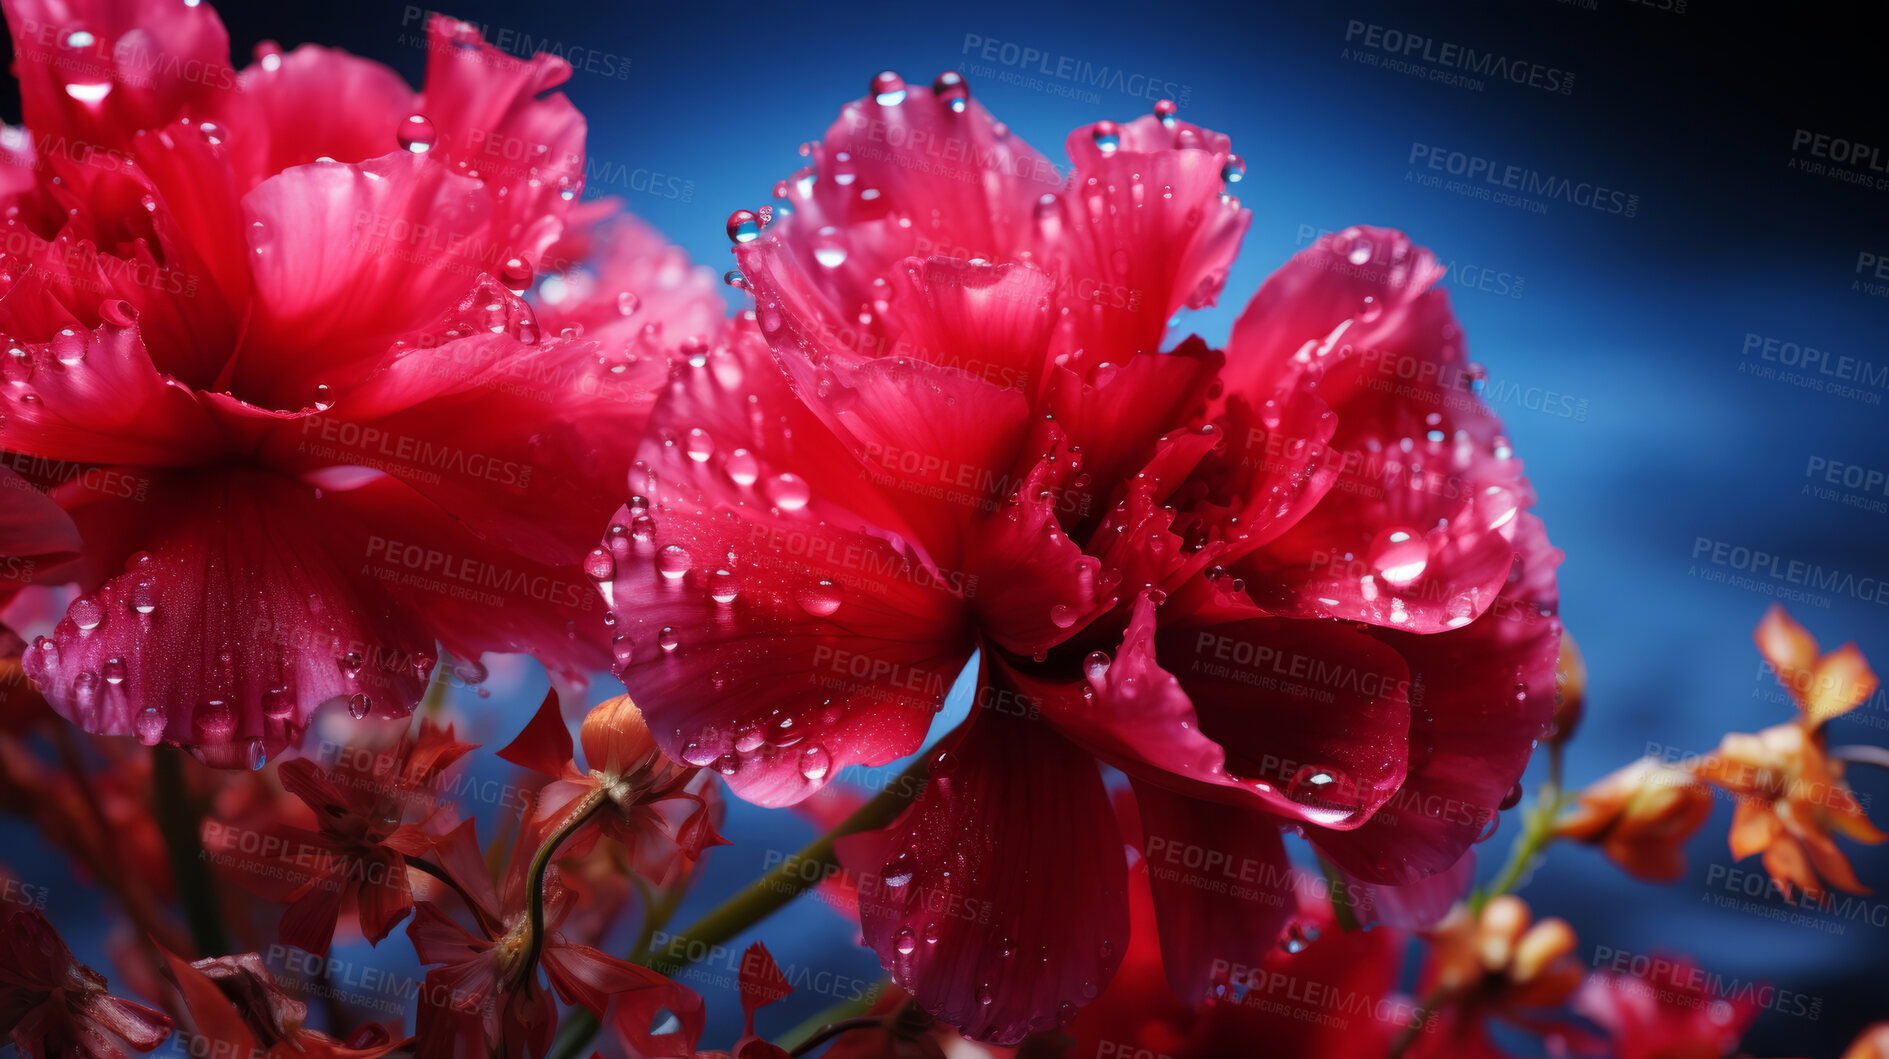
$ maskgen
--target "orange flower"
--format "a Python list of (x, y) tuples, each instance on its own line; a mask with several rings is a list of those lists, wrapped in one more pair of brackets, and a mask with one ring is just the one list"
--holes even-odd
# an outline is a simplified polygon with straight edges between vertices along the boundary
[(1566, 922), (1554, 916), (1534, 923), (1527, 903), (1512, 894), (1492, 898), (1478, 916), (1473, 914), (1461, 904), (1435, 929), (1430, 968), (1431, 987), (1490, 1011), (1552, 1007), (1564, 1001), (1582, 982), (1586, 968), (1573, 956), (1577, 937)]
[(1739, 798), (1730, 834), (1730, 849), (1737, 860), (1761, 852), (1766, 870), (1787, 899), (1796, 889), (1817, 903), (1826, 900), (1825, 881), (1851, 894), (1869, 894), (1832, 838), (1836, 832), (1870, 845), (1889, 838), (1869, 821), (1855, 795), (1843, 781), (1843, 763), (1827, 756), (1822, 723), (1847, 712), (1871, 696), (1879, 682), (1855, 644), (1821, 655), (1816, 640), (1779, 605), (1773, 605), (1753, 634), (1760, 651), (1799, 707), (1795, 720), (1754, 734), (1735, 733), (1725, 736), (1717, 751), (1692, 765), (1693, 773)]
[(1684, 874), (1683, 844), (1701, 827), (1712, 811), (1712, 792), (1688, 771), (1666, 765), (1649, 756), (1633, 763), (1592, 784), (1580, 794), (1576, 809), (1557, 823), (1557, 836), (1593, 844), (1631, 876), (1655, 882), (1675, 882)]
[(1865, 1028), (1843, 1055), (1841, 1059), (1889, 1059), (1889, 1022), (1879, 1022)]

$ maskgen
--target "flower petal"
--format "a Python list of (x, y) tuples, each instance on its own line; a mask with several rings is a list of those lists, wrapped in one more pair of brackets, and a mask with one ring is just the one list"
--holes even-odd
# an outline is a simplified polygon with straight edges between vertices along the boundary
[(79, 143), (124, 148), (135, 131), (163, 127), (182, 114), (210, 112), (217, 94), (235, 89), (237, 80), (229, 65), (229, 38), (210, 5), (173, 5), (157, 0), (21, 0), (6, 5), (5, 13), (14, 38), (14, 71), (20, 82), (25, 125), (40, 135), (61, 135)]
[(1463, 629), (1428, 636), (1377, 629), (1373, 635), (1402, 654), (1409, 666), (1411, 711), (1408, 776), (1394, 797), (1364, 826), (1349, 832), (1320, 831), (1310, 835), (1315, 845), (1353, 876), (1371, 883), (1406, 885), (1454, 866), (1470, 846), (1488, 834), (1552, 717), (1560, 628), (1554, 571), (1561, 558), (1536, 518), (1518, 516), (1513, 568), (1501, 595), (1482, 617)]
[[(1012, 1045), (1028, 1034), (1064, 1025), (1109, 982), (1128, 941), (1125, 866), (1117, 826), (1093, 759), (1042, 724), (988, 710), (952, 737), (917, 803), (883, 834), (884, 861), (857, 867), (881, 883), (859, 900), (864, 937), (897, 983), (911, 992), (925, 1009), (976, 1040)], [(857, 860), (867, 847), (855, 845), (850, 859)]]
[(369, 535), (347, 512), (301, 484), (257, 472), (226, 471), (157, 478), (148, 501), (82, 495), (71, 509), (97, 565), (124, 571), (81, 595), (49, 638), (30, 651), (23, 665), (57, 711), (89, 731), (193, 746), (208, 760), (227, 766), (250, 766), (297, 742), (313, 709), (333, 699), (352, 699), (355, 713), (392, 717), (403, 715), (423, 692), (435, 649), (427, 625), (387, 596), (374, 577), (359, 574)]
[(620, 601), (616, 668), (667, 754), (692, 765), (714, 765), (740, 796), (763, 805), (787, 805), (811, 794), (848, 763), (880, 764), (914, 751), (970, 652), (959, 575), (942, 573), (848, 505), (885, 508), (858, 482), (858, 466), (819, 421), (796, 402), (758, 344), (738, 336), (734, 345), (679, 375), (659, 406), (630, 484), (636, 499), (620, 513), (595, 561), (609, 599)]
[(47, 342), (19, 344), (0, 352), (0, 369), (6, 372), (0, 391), (12, 399), (5, 405), (7, 450), (23, 454), (77, 463), (182, 466), (213, 461), (222, 450), (222, 437), (191, 391), (155, 370), (136, 328), (105, 324), (90, 332), (67, 328)]
[(1279, 818), (1254, 810), (1184, 797), (1139, 781), (1135, 785), (1155, 909), (1159, 921), (1163, 963), (1175, 995), (1185, 1000), (1210, 1001), (1215, 985), (1245, 984), (1277, 948), (1282, 932), (1297, 906), (1291, 866), (1281, 837)]

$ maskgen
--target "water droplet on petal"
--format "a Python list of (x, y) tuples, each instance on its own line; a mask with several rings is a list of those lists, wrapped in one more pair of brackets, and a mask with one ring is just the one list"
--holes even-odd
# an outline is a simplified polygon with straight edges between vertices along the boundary
[(895, 947), (900, 954), (911, 954), (916, 948), (916, 938), (913, 931), (909, 928), (901, 928), (895, 935)]
[(769, 492), (772, 503), (784, 511), (797, 511), (806, 507), (811, 498), (811, 490), (805, 481), (793, 473), (782, 473), (773, 480)]
[(1228, 183), (1237, 183), (1244, 179), (1245, 171), (1245, 163), (1239, 155), (1229, 155), (1221, 171), (1222, 180)]
[(1172, 99), (1161, 99), (1154, 104), (1153, 113), (1165, 127), (1173, 128), (1177, 121), (1178, 105)]
[(1429, 556), (1429, 547), (1422, 535), (1413, 529), (1402, 527), (1386, 527), (1377, 534), (1368, 551), (1367, 562), (1380, 578), (1395, 586), (1407, 585), (1421, 577), (1427, 567)]
[(887, 887), (902, 888), (912, 881), (915, 871), (914, 859), (909, 851), (902, 851), (882, 868), (882, 880)]
[(934, 96), (955, 113), (962, 113), (967, 109), (970, 97), (969, 85), (958, 71), (948, 70), (939, 74), (932, 84)]
[(657, 557), (657, 570), (664, 578), (672, 581), (681, 579), (692, 567), (692, 558), (688, 551), (679, 545), (670, 544), (661, 549)]
[(349, 697), (348, 703), (349, 714), (357, 720), (367, 718), (372, 706), (372, 700), (367, 694), (358, 692)]
[(91, 632), (100, 625), (104, 617), (104, 611), (93, 597), (82, 596), (73, 601), (67, 613), (81, 632)]
[(156, 706), (148, 706), (140, 710), (134, 721), (135, 735), (144, 746), (154, 746), (161, 742), (167, 727), (167, 718)]
[(1119, 128), (1114, 122), (1105, 120), (1097, 122), (1092, 128), (1091, 136), (1094, 143), (1105, 154), (1112, 154), (1118, 149), (1121, 143), (1121, 138)]
[(759, 237), (760, 227), (756, 214), (751, 210), (741, 209), (730, 213), (726, 223), (726, 231), (730, 240), (737, 244), (750, 243)]
[(398, 128), (396, 138), (400, 148), (414, 154), (425, 154), (437, 143), (437, 132), (432, 122), (422, 114), (412, 114), (402, 121)]
[(882, 106), (897, 106), (905, 100), (907, 93), (907, 85), (897, 73), (890, 71), (885, 71), (874, 77), (869, 87), (869, 91), (876, 103)]
[(615, 559), (607, 549), (601, 547), (590, 550), (584, 564), (585, 573), (594, 581), (603, 582), (612, 580), (616, 573)]
[(825, 749), (817, 745), (812, 745), (801, 752), (800, 769), (802, 775), (809, 780), (817, 781), (825, 777), (831, 766), (831, 757)]
[(843, 593), (841, 586), (829, 580), (820, 580), (798, 586), (794, 593), (796, 603), (809, 614), (816, 617), (827, 617), (836, 612), (842, 603)]

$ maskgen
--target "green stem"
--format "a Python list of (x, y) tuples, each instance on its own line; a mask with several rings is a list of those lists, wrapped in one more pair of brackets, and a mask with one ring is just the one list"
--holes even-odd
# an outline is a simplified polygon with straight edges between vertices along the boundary
[(884, 1022), (878, 1017), (860, 1016), (826, 1023), (817, 1028), (815, 1032), (803, 1042), (796, 1046), (788, 1049), (790, 1057), (802, 1057), (822, 1044), (853, 1030), (883, 1028)]
[[(829, 833), (817, 839), (769, 873), (758, 878), (670, 940), (667, 957), (639, 961), (670, 977), (773, 913), (826, 876), (824, 870), (810, 871), (806, 867), (810, 862), (823, 868), (837, 865), (834, 847), (838, 838), (885, 827), (922, 791), (930, 756), (921, 754), (895, 780)], [(573, 1059), (582, 1052), (599, 1028), (598, 1018), (580, 1007), (565, 1021), (549, 1059)]]
[(544, 943), (544, 878), (557, 848), (605, 805), (609, 801), (604, 791), (597, 789), (589, 792), (570, 812), (566, 819), (544, 842), (535, 853), (528, 870), (528, 934), (526, 951), (520, 965), (520, 973), (528, 984), (536, 981), (536, 966)]
[(1540, 852), (1557, 838), (1556, 827), (1562, 807), (1578, 797), (1579, 791), (1565, 792), (1562, 786), (1562, 758), (1560, 745), (1551, 745), (1549, 756), (1549, 778), (1539, 789), (1533, 802), (1525, 812), (1523, 829), (1511, 846), (1508, 859), (1502, 870), (1490, 884), (1476, 893), (1471, 902), (1471, 911), (1478, 914), (1488, 901), (1514, 889)]
[[(874, 989), (864, 991), (857, 997), (839, 1001), (805, 1020), (773, 1041), (779, 1046), (789, 1051), (790, 1055), (799, 1055), (831, 1036), (827, 1031), (831, 1028), (866, 1015), (884, 993), (889, 983), (882, 980)], [(883, 1025), (885, 1019), (873, 1018), (872, 1022)]]
[(1349, 887), (1346, 877), (1337, 866), (1321, 856), (1319, 862), (1327, 883), (1328, 896), (1333, 909), (1336, 924), (1343, 932), (1357, 932), (1360, 928), (1355, 909), (1351, 905)]
[(160, 745), (152, 754), (155, 816), (171, 862), (173, 877), (195, 948), (201, 957), (221, 956), (230, 951), (214, 880), (200, 837), (202, 813), (186, 789), (181, 750)]

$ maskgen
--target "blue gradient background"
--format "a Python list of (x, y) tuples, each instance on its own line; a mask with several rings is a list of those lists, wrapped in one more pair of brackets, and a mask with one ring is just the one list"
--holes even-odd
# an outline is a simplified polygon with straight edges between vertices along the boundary
[[(1889, 576), (1889, 516), (1805, 495), (1812, 456), (1889, 471), (1882, 387), (1871, 404), (1741, 374), (1748, 332), (1889, 365), (1882, 337), (1889, 301), (1852, 289), (1858, 252), (1889, 253), (1889, 195), (1788, 169), (1796, 128), (1889, 145), (1878, 92), (1849, 89), (1842, 73), (1874, 59), (1864, 27), (1769, 10), (1763, 18), (1599, 0), (1599, 9), (1535, 0), (1509, 5), (1454, 4), (1423, 10), (1360, 2), (1342, 8), (1092, 4), (1075, 14), (1009, 4), (780, 6), (749, 12), (708, 4), (622, 6), (466, 3), (453, 14), (629, 66), (626, 78), (579, 72), (566, 90), (589, 118), (595, 180), (717, 272), (732, 266), (722, 222), (733, 208), (758, 206), (838, 111), (883, 67), (922, 83), (944, 68), (984, 66), (966, 36), (1005, 42), (1186, 87), (1182, 117), (1230, 134), (1249, 167), (1238, 192), (1254, 219), (1222, 304), (1180, 322), (1217, 343), (1248, 295), (1315, 230), (1364, 223), (1401, 227), (1454, 265), (1448, 281), (1474, 357), (1523, 396), (1497, 406), (1541, 496), (1536, 510), (1568, 557), (1560, 572), (1564, 617), (1584, 647), (1591, 674), (1588, 717), (1569, 754), (1569, 779), (1585, 783), (1660, 744), (1686, 754), (1708, 751), (1726, 729), (1751, 731), (1786, 719), (1790, 708), (1761, 669), (1749, 635), (1771, 597), (1696, 576), (1693, 542), (1710, 537), (1869, 578)], [(1524, 892), (1537, 909), (1571, 919), (1584, 948), (1687, 952), (1726, 980), (1766, 979), (1818, 1000), (1817, 1018), (1767, 1011), (1745, 1042), (1751, 1055), (1834, 1055), (1872, 1017), (1889, 1016), (1889, 906), (1870, 899), (1867, 918), (1816, 929), (1717, 904), (1730, 811), (1724, 802), (1690, 848), (1687, 879), (1666, 888), (1631, 881), (1587, 849), (1556, 848)], [(1536, 215), (1407, 182), (1412, 142), (1432, 144), (1638, 194), (1638, 215), (1627, 219), (1558, 202)], [(401, 4), (339, 2), (224, 11), (239, 56), (259, 39), (336, 44), (392, 64), (418, 84), (421, 22)], [(1371, 68), (1343, 57), (1351, 19), (1539, 62), (1577, 75), (1571, 96), (1491, 80), (1480, 93)], [(1059, 94), (970, 73), (974, 95), (1054, 161), (1070, 128), (1145, 113), (1150, 100), (1108, 87)], [(675, 921), (683, 923), (756, 873), (767, 850), (790, 851), (813, 832), (796, 817), (736, 806), (700, 886)], [(781, 962), (874, 981), (876, 961), (853, 945), (854, 929), (809, 898), (769, 922), (764, 935)], [(1829, 648), (1850, 638), (1889, 669), (1889, 628), (1882, 605), (1836, 594), (1792, 609)], [(543, 688), (534, 672), (498, 670), (491, 700), (464, 699), (499, 743), (520, 725)], [(87, 897), (57, 885), (51, 912), (86, 957), (97, 958), (104, 925)], [(1889, 703), (1881, 692), (1856, 715), (1833, 723), (1832, 742), (1885, 742)], [(739, 1005), (721, 982), (692, 978), (712, 1010), (708, 1045), (725, 1046), (739, 1030)], [(32, 851), (32, 835), (9, 820), (0, 834), (15, 868), (56, 880), (64, 869)], [(763, 1029), (784, 1029), (832, 999), (801, 994), (764, 1013)], [(1465, 286), (1463, 265), (1522, 280), (1519, 298)], [(1865, 881), (1889, 879), (1889, 855), (1846, 845)], [(1482, 850), (1484, 875), (1495, 869), (1513, 829), (1510, 823)], [(1858, 773), (1856, 787), (1879, 801), (1889, 790), (1881, 775)], [(621, 179), (638, 170), (661, 175), (652, 194)], [(1735, 895), (1757, 909), (1790, 912), (1776, 897)]]

